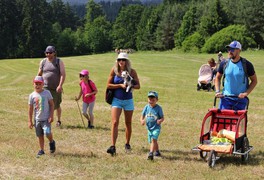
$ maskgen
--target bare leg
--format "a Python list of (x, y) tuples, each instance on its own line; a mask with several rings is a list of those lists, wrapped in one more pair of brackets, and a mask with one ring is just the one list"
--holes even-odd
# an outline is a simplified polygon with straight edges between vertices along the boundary
[(126, 133), (126, 144), (129, 144), (130, 142), (132, 131), (132, 119), (133, 111), (124, 111), (125, 117)]
[(152, 141), (153, 147), (152, 151), (153, 150), (152, 152), (159, 150), (159, 148), (158, 143), (156, 139), (153, 139)]
[(46, 136), (48, 138), (49, 142), (53, 142), (53, 136), (51, 132), (50, 134)]
[(41, 150), (44, 150), (44, 136), (42, 135), (38, 137), (39, 139), (39, 145)]
[(112, 145), (115, 146), (118, 135), (118, 128), (120, 116), (122, 112), (122, 109), (118, 108), (112, 108), (112, 124), (111, 135)]
[(57, 110), (57, 117), (58, 121), (61, 121), (61, 116), (62, 110), (60, 106)]

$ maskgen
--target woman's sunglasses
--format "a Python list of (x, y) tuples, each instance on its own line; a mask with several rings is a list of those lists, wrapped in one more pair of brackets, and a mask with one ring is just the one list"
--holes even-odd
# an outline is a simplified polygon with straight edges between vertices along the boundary
[(120, 61), (126, 61), (126, 59), (117, 59), (118, 63)]

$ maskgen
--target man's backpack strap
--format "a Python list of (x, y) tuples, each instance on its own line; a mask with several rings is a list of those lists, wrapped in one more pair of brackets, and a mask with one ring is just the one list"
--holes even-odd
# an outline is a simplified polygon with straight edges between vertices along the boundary
[(47, 59), (45, 57), (42, 61), (41, 66), (41, 67), (42, 72)]
[(59, 72), (60, 76), (61, 75), (60, 68), (60, 59), (56, 57), (56, 67), (58, 68)]
[(223, 75), (222, 86), (224, 87), (225, 74), (225, 70), (231, 60), (229, 59), (227, 60), (226, 60), (223, 66)]
[(243, 83), (245, 83), (245, 79), (247, 79), (247, 88), (249, 86), (248, 81), (248, 75), (247, 64), (247, 60), (246, 59), (241, 57), (241, 60), (244, 72), (244, 78)]

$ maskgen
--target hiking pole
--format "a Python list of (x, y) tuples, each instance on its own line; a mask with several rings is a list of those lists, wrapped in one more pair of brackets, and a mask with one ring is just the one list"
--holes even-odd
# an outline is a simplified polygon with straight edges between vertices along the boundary
[[(82, 114), (80, 108), (78, 101), (77, 102), (76, 100), (77, 104), (81, 118), (83, 123), (85, 129), (85, 126)], [(76, 98), (76, 97), (75, 96), (75, 98)]]

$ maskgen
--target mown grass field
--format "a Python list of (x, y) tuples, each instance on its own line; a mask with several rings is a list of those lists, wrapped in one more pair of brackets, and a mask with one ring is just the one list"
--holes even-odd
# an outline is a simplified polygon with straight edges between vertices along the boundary
[[(0, 60), (0, 130), (1, 134), (0, 143), (0, 179), (220, 179), (264, 179), (264, 142), (263, 129), (264, 125), (263, 84), (264, 74), (263, 51), (248, 51), (241, 54), (253, 63), (258, 77), (258, 85), (249, 97), (250, 101), (248, 116), (248, 136), (250, 143), (255, 148), (250, 154), (250, 161), (246, 164), (242, 164), (239, 156), (228, 155), (222, 156), (213, 169), (209, 168), (206, 162), (200, 159), (199, 154), (191, 151), (191, 148), (198, 144), (202, 118), (213, 104), (214, 92), (196, 91), (196, 87), (199, 67), (211, 57), (217, 59), (217, 54), (188, 54), (173, 52), (138, 52), (130, 55), (132, 65), (137, 71), (141, 84), (141, 90), (134, 90), (135, 108), (133, 119), (133, 130), (131, 142), (132, 152), (128, 154), (124, 151), (125, 137), (125, 130), (123, 113), (119, 126), (119, 135), (116, 146), (117, 150), (117, 156), (113, 157), (106, 153), (106, 149), (111, 145), (110, 140), (110, 106), (104, 102), (104, 94), (108, 75), (116, 57), (114, 53), (96, 55), (60, 58), (65, 62), (67, 76), (65, 81), (62, 108), (62, 128), (56, 128), (54, 122), (52, 131), (57, 144), (57, 150), (53, 156), (49, 154), (47, 138), (45, 146), (46, 155), (40, 158), (35, 158), (39, 148), (34, 129), (30, 130), (27, 126), (28, 112), (28, 95), (33, 91), (32, 80), (36, 74), (41, 58), (31, 59)], [(159, 103), (163, 108), (165, 118), (159, 140), (159, 145), (163, 158), (156, 159), (152, 162), (146, 160), (149, 147), (145, 126), (141, 126), (139, 120), (141, 112), (147, 101), (146, 95), (149, 90), (156, 90), (159, 94)], [(96, 84), (99, 91), (97, 97), (94, 113), (95, 117), (95, 129), (90, 130), (83, 127), (77, 104), (74, 100), (79, 91), (78, 81), (79, 83), (78, 73), (85, 68), (89, 69), (91, 78)]]

